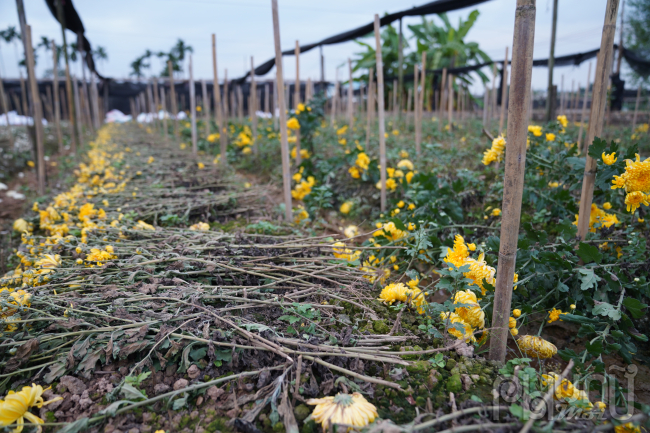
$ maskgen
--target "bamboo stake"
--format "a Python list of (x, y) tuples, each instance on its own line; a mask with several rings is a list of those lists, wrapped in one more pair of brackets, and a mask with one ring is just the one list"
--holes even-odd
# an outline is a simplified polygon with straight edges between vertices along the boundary
[(489, 90), (487, 84), (484, 84), (484, 88), (483, 107), (482, 119), (483, 125), (483, 129), (488, 130), (487, 121), (487, 117), (489, 98)]
[[(604, 111), (607, 100), (607, 86), (612, 65), (613, 51), (613, 45), (616, 27), (616, 22), (619, 0), (608, 0), (605, 15), (601, 45), (597, 61), (589, 125), (585, 142), (587, 150), (596, 137), (600, 136), (602, 132)], [(589, 217), (592, 203), (594, 186), (597, 168), (597, 161), (589, 155), (587, 151), (585, 168), (581, 196), (578, 221), (578, 235), (579, 239), (585, 239), (589, 228)]]
[(151, 114), (151, 122), (154, 126), (155, 128), (155, 104), (153, 94), (153, 89), (150, 81), (148, 81), (146, 90), (147, 94), (147, 98), (149, 103), (148, 106), (148, 110)]
[(397, 118), (399, 113), (398, 94), (398, 81), (393, 79), (392, 105), (393, 118)]
[(421, 133), (419, 117), (419, 100), (420, 100), (419, 96), (420, 92), (419, 87), (419, 78), (420, 76), (418, 70), (421, 67), (417, 64), (415, 64), (414, 67), (413, 95), (414, 101), (414, 112), (413, 116), (415, 137), (416, 153), (419, 157), (420, 153), (421, 139)]
[(386, 200), (387, 162), (386, 157), (384, 111), (384, 85), (383, 64), (380, 31), (380, 24), (379, 15), (375, 13), (374, 22), (374, 28), (376, 47), (377, 86), (378, 97), (377, 98), (378, 102), (379, 142), (380, 164), (381, 198), (381, 210), (383, 213), (386, 209)]
[(227, 133), (224, 126), (224, 120), (227, 116), (227, 69), (224, 78), (224, 97), (222, 102), (220, 85), (219, 84), (216, 45), (216, 34), (212, 33), (212, 38), (213, 81), (213, 86), (215, 113), (215, 120), (219, 135), (220, 143), (220, 153), (221, 163), (225, 165), (227, 164)]
[(80, 100), (79, 86), (78, 81), (75, 76), (71, 78), (73, 78), (72, 82), (74, 95), (74, 106), (76, 107), (75, 112), (75, 122), (78, 138), (79, 136), (79, 147), (81, 148), (83, 144), (82, 123), (81, 117), (82, 115), (82, 110)]
[(22, 112), (21, 114), (28, 117), (30, 112), (28, 107), (27, 92), (26, 88), (25, 81), (22, 75), (22, 72), (20, 72), (20, 80), (21, 94)]
[(283, 76), (282, 53), (280, 42), (280, 28), (279, 21), (278, 4), (277, 0), (271, 0), (274, 35), (275, 56), (278, 102), (279, 108), (281, 143), (281, 152), (283, 176), (283, 187), (285, 206), (285, 217), (288, 222), (292, 221), (292, 204), (291, 189), (290, 166), (288, 142), (286, 103), (284, 95), (284, 81)]
[[(588, 93), (589, 95), (589, 89), (591, 77), (591, 67), (592, 65), (590, 61), (588, 69), (587, 83), (585, 89), (584, 98), (581, 113), (580, 124), (577, 145), (578, 149), (581, 149), (582, 135), (585, 122), (585, 115), (587, 103)], [(592, 104), (593, 107), (593, 101)]]
[(637, 90), (634, 113), (633, 117), (632, 129), (633, 133), (636, 127), (637, 119), (637, 115), (639, 106), (641, 91), (641, 86), (639, 86)]
[[(293, 105), (295, 111), (297, 115), (299, 105), (301, 102), (301, 95), (300, 72), (300, 49), (299, 42), (297, 39), (295, 42), (295, 49), (294, 53), (296, 61), (296, 77), (294, 86)], [(301, 141), (300, 128), (295, 131), (296, 144), (295, 142), (296, 155), (295, 162), (297, 167), (302, 163), (301, 150)]]
[(490, 107), (490, 111), (489, 115), (490, 125), (496, 114), (497, 100), (497, 91), (496, 84), (498, 76), (497, 73), (497, 67), (496, 62), (492, 64), (493, 70), (493, 77), (491, 95)]
[(508, 51), (509, 47), (506, 47), (505, 53), (505, 57), (502, 82), (502, 94), (500, 118), (499, 127), (499, 134), (503, 133), (503, 128), (505, 119), (506, 107), (507, 103), (506, 102), (508, 86)]
[(338, 115), (338, 111), (337, 113), (338, 108), (339, 88), (338, 73), (338, 69), (337, 72), (337, 79), (335, 83), (334, 92), (332, 100), (331, 123), (334, 128), (336, 125), (336, 119)]
[(264, 86), (264, 112), (269, 114), (270, 110), (269, 104), (270, 105), (269, 97), (270, 92), (269, 87), (270, 87), (268, 83), (267, 82)]
[(252, 146), (255, 152), (257, 154), (259, 150), (257, 141), (258, 137), (258, 124), (256, 110), (257, 112), (257, 84), (255, 79), (254, 66), (254, 59), (251, 55), (251, 77), (250, 96), (251, 102), (249, 106), (249, 114), (251, 117), (252, 137), (253, 141)]
[(241, 85), (240, 85), (238, 86), (237, 87), (237, 96), (238, 112), (238, 116), (240, 123), (243, 123), (244, 119), (244, 99), (243, 90)]
[(191, 129), (192, 151), (194, 156), (197, 156), (198, 152), (197, 134), (196, 123), (196, 104), (195, 85), (193, 73), (193, 67), (192, 56), (190, 53), (189, 58), (189, 63), (188, 67), (189, 71), (189, 88), (191, 125)]
[(158, 81), (155, 76), (153, 79), (153, 88), (152, 88), (154, 103), (154, 118), (156, 129), (160, 129), (160, 118), (159, 120), (160, 102), (158, 85)]
[(166, 138), (168, 134), (167, 113), (168, 113), (166, 99), (166, 93), (163, 85), (160, 88), (160, 99), (163, 112), (163, 131), (165, 138)]
[(33, 110), (33, 118), (36, 141), (37, 173), (38, 173), (38, 193), (42, 196), (45, 192), (45, 171), (44, 148), (44, 141), (42, 120), (43, 114), (42, 109), (35, 72), (34, 54), (32, 42), (31, 25), (26, 25), (25, 43), (25, 57), (27, 61), (28, 76), (30, 88), (31, 103)]
[(222, 127), (227, 126), (229, 116), (232, 116), (232, 106), (229, 106), (229, 98), (228, 100), (229, 90), (228, 74), (227, 67), (224, 71), (224, 79), (223, 102), (223, 114), (222, 123), (223, 123)]
[(172, 62), (168, 60), (168, 68), (170, 91), (170, 102), (171, 112), (174, 122), (174, 137), (177, 138), (179, 137), (178, 112), (176, 95), (174, 79), (173, 74)]
[(210, 135), (211, 131), (210, 124), (211, 119), (210, 110), (211, 101), (207, 90), (207, 84), (205, 79), (201, 79), (201, 84), (202, 102), (203, 116), (205, 124), (204, 126), (206, 139)]
[(417, 128), (418, 128), (419, 143), (416, 143), (416, 152), (419, 157), (421, 153), (422, 131), (423, 113), (425, 92), (426, 86), (426, 51), (423, 51), (421, 58), (421, 64), (420, 89), (418, 104), (418, 112), (417, 116), (418, 122)]
[(8, 107), (8, 103), (4, 92), (4, 88), (2, 78), (0, 75), (0, 104), (2, 104), (2, 108), (5, 115), (6, 120), (7, 130), (9, 137), (10, 148), (13, 149), (14, 147), (14, 138), (11, 130), (11, 126), (9, 122), (9, 118), (8, 114), (9, 110)]
[(99, 94), (98, 95), (97, 81), (95, 75), (91, 73), (90, 77), (91, 81), (90, 85), (91, 85), (90, 89), (91, 95), (92, 100), (94, 117), (93, 117), (95, 129), (99, 129), (103, 122), (103, 118), (100, 113)]
[(441, 128), (442, 120), (444, 113), (445, 102), (446, 88), (447, 72), (447, 68), (443, 68), (440, 89), (440, 96), (438, 108), (439, 113), (438, 118), (438, 130), (442, 129)]
[(401, 106), (403, 98), (404, 89), (403, 70), (403, 37), (402, 24), (402, 20), (400, 17), (399, 24), (399, 28), (398, 51), (398, 84), (397, 91), (399, 104), (400, 104), (396, 111), (401, 118)]
[(368, 146), (371, 133), (371, 121), (372, 99), (372, 88), (374, 68), (369, 68), (368, 80), (369, 80), (367, 89), (366, 112), (367, 121), (366, 138), (366, 146)]
[(45, 111), (44, 115), (46, 120), (49, 122), (53, 122), (54, 113), (51, 91), (51, 87), (46, 87), (46, 92), (45, 96), (41, 95), (42, 106), (44, 107)]
[(512, 71), (512, 102), (509, 107), (509, 119), (507, 133), (508, 143), (506, 151), (504, 189), (502, 208), (502, 220), (498, 266), (496, 284), (489, 358), (501, 362), (505, 361), (506, 347), (509, 330), (508, 325), (511, 304), (522, 200), (526, 157), (527, 125), (531, 84), (536, 9), (534, 0), (517, 0), (513, 46)]
[(454, 96), (454, 92), (453, 85), (455, 80), (454, 76), (450, 74), (448, 77), (448, 93), (447, 97), (448, 107), (448, 128), (450, 132), (453, 127), (453, 112)]
[(348, 121), (349, 133), (352, 134), (353, 124), (353, 88), (352, 67), (351, 60), (352, 59), (348, 58), (349, 80), (347, 100), (347, 111)]
[(568, 110), (570, 115), (570, 119), (572, 123), (574, 119), (574, 112), (573, 114), (574, 105), (573, 107), (574, 101), (574, 96), (575, 80), (572, 80), (571, 87), (571, 91), (568, 97)]
[[(278, 130), (279, 126), (278, 121), (278, 107), (279, 95), (277, 91), (277, 83), (273, 88), (272, 92), (273, 104), (273, 109), (272, 116), (273, 120), (274, 130)], [(276, 78), (276, 84), (277, 82), (277, 76)]]
[(59, 90), (59, 95), (61, 103), (61, 110), (62, 120), (65, 119), (69, 119), (67, 108), (67, 104), (65, 91), (64, 87)]
[[(61, 119), (60, 106), (59, 95), (58, 72), (58, 65), (56, 53), (56, 45), (53, 39), (51, 42), (51, 48), (53, 55), (53, 82), (52, 84), (53, 88), (54, 110), (54, 120), (57, 139), (59, 153), (63, 153), (63, 138), (61, 128)], [(12, 145), (13, 148), (13, 142)]]
[(562, 74), (560, 81), (560, 114), (565, 115), (566, 115), (566, 113), (564, 107), (565, 98), (564, 95), (564, 74)]

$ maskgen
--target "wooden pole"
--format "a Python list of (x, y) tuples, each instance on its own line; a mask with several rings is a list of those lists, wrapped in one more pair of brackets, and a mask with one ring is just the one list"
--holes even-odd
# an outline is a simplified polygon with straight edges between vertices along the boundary
[(269, 114), (270, 110), (270, 87), (268, 83), (267, 82), (264, 86), (264, 112)]
[(224, 127), (226, 127), (228, 122), (229, 116), (232, 116), (232, 106), (229, 106), (229, 90), (228, 73), (227, 68), (224, 71), (224, 77), (223, 100), (223, 118), (222, 122)]
[(564, 93), (564, 74), (562, 74), (562, 76), (560, 80), (560, 114), (566, 114), (564, 108), (564, 100), (565, 102)]
[(392, 112), (394, 118), (396, 119), (398, 118), (400, 109), (398, 101), (401, 99), (397, 97), (399, 93), (398, 90), (398, 81), (393, 79), (392, 105)]
[(369, 68), (368, 81), (366, 107), (367, 105), (366, 112), (367, 121), (366, 138), (366, 146), (368, 146), (371, 133), (371, 125), (372, 121), (371, 120), (373, 84), (373, 78), (374, 68)]
[(72, 153), (76, 154), (78, 148), (78, 144), (81, 140), (81, 135), (77, 136), (77, 118), (76, 114), (79, 109), (75, 109), (75, 103), (76, 99), (74, 96), (74, 88), (68, 65), (67, 63), (65, 68), (66, 78), (66, 93), (68, 109), (68, 120), (69, 134), (71, 138)]
[(568, 110), (570, 115), (570, 119), (572, 123), (574, 120), (574, 108), (575, 102), (574, 98), (575, 90), (575, 81), (576, 80), (572, 79), (571, 87), (571, 91), (569, 95), (568, 106)]
[[(338, 114), (338, 109), (339, 89), (340, 89), (339, 85), (338, 76), (337, 79), (335, 83), (334, 92), (332, 100), (332, 102), (331, 123), (333, 127), (336, 125), (336, 121)], [(337, 69), (337, 73), (338, 75), (338, 71)]]
[(158, 80), (155, 76), (152, 81), (153, 81), (153, 85), (152, 89), (154, 102), (154, 118), (156, 129), (160, 128), (159, 114), (160, 108), (160, 102), (158, 84)]
[[(402, 96), (404, 92), (403, 67), (403, 37), (402, 24), (402, 20), (400, 17), (399, 24), (399, 30), (398, 53), (398, 86), (396, 94), (398, 95), (397, 101), (400, 101), (401, 106)], [(401, 116), (401, 110), (399, 107), (396, 112)]]
[(164, 86), (160, 86), (160, 99), (163, 112), (163, 133), (165, 137), (166, 138), (168, 134), (168, 127), (167, 120), (168, 116), (167, 114), (168, 112), (166, 100), (166, 94)]
[(51, 47), (53, 55), (53, 88), (54, 110), (54, 120), (57, 139), (58, 145), (59, 153), (63, 153), (63, 138), (61, 128), (61, 117), (59, 95), (58, 72), (58, 65), (56, 51), (56, 45), (53, 39), (51, 42)]
[(418, 111), (417, 118), (418, 123), (417, 124), (418, 134), (419, 140), (416, 144), (416, 152), (419, 157), (421, 153), (422, 132), (423, 112), (425, 91), (426, 87), (426, 51), (423, 51), (421, 57), (421, 63), (420, 90), (418, 102), (417, 107)]
[(487, 119), (488, 108), (489, 98), (489, 89), (487, 85), (488, 84), (484, 84), (484, 88), (483, 107), (483, 111), (482, 115), (483, 119), (482, 118), (483, 124), (483, 129), (484, 129), (488, 130)]
[(419, 75), (418, 69), (421, 67), (416, 63), (414, 66), (413, 94), (414, 102), (414, 125), (416, 153), (419, 157), (420, 153), (421, 141), (421, 133), (419, 117), (420, 110), (419, 109), (420, 94), (419, 85), (420, 73)]
[(407, 94), (406, 115), (405, 119), (407, 124), (409, 123), (409, 112), (412, 111), (413, 105), (413, 89), (409, 88)]
[(244, 119), (244, 99), (243, 90), (241, 85), (239, 85), (238, 87), (237, 85), (238, 107), (238, 114), (239, 120), (242, 124), (243, 123)]
[(550, 53), (548, 63), (548, 85), (547, 90), (546, 113), (545, 117), (547, 122), (552, 120), (555, 109), (555, 98), (553, 97), (553, 78), (555, 55), (556, 34), (557, 26), (558, 4), (558, 0), (553, 0), (552, 27), (551, 38)]
[(513, 45), (512, 72), (512, 99), (509, 109), (509, 121), (507, 127), (507, 144), (505, 164), (504, 192), (502, 207), (502, 219), (497, 277), (496, 282), (489, 358), (502, 363), (505, 361), (509, 322), (521, 211), (526, 157), (527, 127), (531, 82), (536, 8), (534, 0), (517, 0)]
[(505, 119), (506, 107), (507, 103), (506, 102), (508, 87), (508, 51), (509, 47), (506, 47), (505, 52), (505, 58), (503, 70), (502, 80), (502, 94), (500, 118), (499, 127), (499, 134), (503, 133), (503, 128)]
[(190, 53), (189, 58), (189, 63), (188, 67), (189, 71), (189, 88), (191, 125), (191, 129), (192, 151), (195, 157), (198, 153), (197, 133), (196, 124), (196, 106), (195, 83), (193, 73), (193, 65), (192, 56)]
[(2, 78), (0, 75), (0, 104), (2, 105), (2, 109), (5, 115), (7, 127), (7, 131), (9, 138), (10, 148), (13, 149), (14, 147), (14, 138), (11, 130), (11, 126), (9, 122), (9, 118), (8, 114), (9, 110), (8, 108), (8, 104), (4, 90)]
[(633, 133), (636, 127), (638, 110), (640, 101), (641, 90), (641, 86), (639, 86), (637, 90), (634, 113), (633, 116), (632, 129)]
[(349, 132), (351, 135), (353, 128), (353, 88), (352, 65), (351, 60), (352, 59), (348, 58), (349, 80), (347, 100), (347, 111)]
[(40, 96), (43, 109), (44, 107), (44, 118), (49, 122), (53, 122), (53, 109), (52, 102), (51, 87), (47, 86), (45, 90), (46, 90), (46, 94)]
[(440, 87), (440, 91), (438, 109), (438, 130), (442, 129), (441, 128), (442, 120), (444, 112), (445, 102), (446, 87), (447, 73), (447, 68), (443, 68), (441, 82)]
[(621, 21), (619, 41), (618, 50), (617, 62), (615, 74), (620, 74), (621, 65), (623, 52), (623, 48), (624, 22), (624, 12), (625, 0), (623, 2), (621, 8)]
[(288, 222), (292, 221), (292, 205), (291, 188), (290, 167), (287, 124), (286, 103), (284, 93), (283, 64), (282, 66), (282, 52), (280, 42), (280, 29), (278, 8), (278, 4), (277, 0), (271, 0), (274, 37), (276, 71), (277, 82), (280, 124), (281, 146), (281, 153), (283, 176), (283, 187), (285, 206), (285, 217)]
[[(608, 0), (605, 15), (601, 44), (596, 66), (589, 125), (586, 136), (585, 143), (587, 149), (596, 137), (600, 136), (602, 132), (604, 111), (607, 101), (607, 86), (611, 69), (613, 53), (613, 44), (615, 36), (617, 13), (620, 0)], [(594, 185), (597, 169), (597, 161), (586, 153), (586, 162), (580, 202), (578, 224), (578, 237), (584, 240), (588, 232)]]
[(28, 75), (30, 90), (31, 102), (33, 110), (33, 118), (36, 141), (37, 171), (38, 175), (38, 193), (42, 196), (45, 192), (45, 169), (43, 128), (42, 121), (43, 115), (41, 102), (39, 96), (38, 86), (35, 73), (34, 53), (33, 49), (31, 31), (31, 26), (26, 25), (26, 31), (23, 36), (25, 39), (25, 57), (27, 61)]
[[(273, 120), (274, 130), (278, 130), (279, 126), (278, 121), (278, 116), (279, 116), (278, 112), (279, 96), (277, 88), (277, 83), (273, 88), (272, 92), (273, 104), (273, 109), (272, 116)], [(277, 82), (277, 76), (276, 78), (276, 84)]]
[(448, 124), (449, 130), (451, 131), (453, 127), (453, 116), (454, 94), (454, 90), (453, 85), (455, 81), (455, 77), (449, 73), (448, 80)]
[[(586, 111), (587, 104), (589, 91), (591, 76), (591, 62), (589, 63), (588, 72), (587, 83), (585, 89), (584, 98), (582, 107), (581, 112), (580, 124), (577, 145), (578, 149), (581, 149), (582, 136), (583, 128), (585, 123)], [(579, 94), (579, 88), (578, 91)]]
[(378, 94), (377, 98), (378, 102), (379, 142), (380, 164), (381, 198), (380, 196), (381, 205), (380, 208), (383, 213), (386, 209), (386, 201), (387, 161), (386, 157), (384, 111), (384, 83), (383, 66), (382, 51), (380, 33), (380, 24), (379, 15), (375, 13), (374, 22), (374, 30), (376, 46), (377, 89)]
[(219, 133), (220, 145), (220, 162), (225, 165), (227, 164), (227, 132), (224, 124), (224, 120), (227, 116), (227, 68), (224, 77), (224, 97), (222, 102), (220, 85), (219, 84), (217, 60), (216, 41), (216, 34), (212, 33), (212, 38), (213, 80), (213, 86), (215, 113), (215, 121)]
[(79, 139), (79, 146), (81, 147), (83, 144), (82, 119), (82, 110), (81, 106), (79, 86), (78, 79), (74, 76), (72, 81), (73, 85), (74, 97), (74, 104), (76, 108), (75, 113), (76, 118), (75, 119), (76, 128)]
[(257, 111), (257, 84), (255, 79), (254, 66), (254, 59), (252, 55), (250, 59), (251, 65), (251, 75), (250, 98), (249, 113), (251, 117), (251, 123), (253, 146), (255, 153), (259, 153), (259, 149), (257, 141), (258, 137), (258, 123), (256, 111)]
[(93, 116), (94, 125), (95, 129), (99, 129), (102, 123), (103, 123), (103, 119), (100, 114), (99, 101), (99, 97), (97, 85), (97, 81), (94, 73), (90, 73), (90, 90), (92, 102), (93, 106), (92, 105), (93, 110), (94, 118)]
[(211, 102), (208, 93), (207, 88), (207, 84), (205, 79), (201, 79), (201, 84), (202, 102), (203, 116), (205, 124), (204, 126), (206, 139), (210, 135), (211, 131), (210, 124), (211, 120), (210, 109)]
[(171, 114), (174, 121), (174, 127), (173, 131), (176, 138), (180, 137), (179, 136), (178, 113), (177, 102), (173, 72), (172, 62), (168, 60), (168, 70), (170, 90), (170, 100)]

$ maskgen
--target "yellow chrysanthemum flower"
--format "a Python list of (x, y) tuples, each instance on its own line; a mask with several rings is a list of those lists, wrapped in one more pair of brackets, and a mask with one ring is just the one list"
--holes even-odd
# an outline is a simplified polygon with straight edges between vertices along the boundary
[(292, 130), (296, 130), (300, 129), (300, 125), (298, 120), (294, 117), (291, 117), (287, 122), (287, 127)]
[(625, 203), (627, 206), (627, 211), (634, 213), (642, 204), (646, 206), (650, 205), (650, 196), (645, 194), (640, 191), (634, 191), (627, 194), (625, 198)]
[(353, 202), (349, 201), (347, 201), (342, 204), (341, 205), (339, 211), (343, 214), (347, 215), (352, 209), (353, 205)]
[(42, 386), (33, 384), (32, 386), (24, 386), (20, 392), (9, 391), (4, 400), (0, 400), (0, 426), (8, 426), (14, 424), (18, 425), (12, 432), (17, 433), (22, 432), (25, 419), (30, 422), (36, 424), (42, 424), (45, 422), (40, 418), (28, 411), (33, 407), (40, 408), (56, 401), (62, 400), (62, 396), (48, 401), (43, 400), (42, 395), (45, 391)]
[(352, 395), (340, 393), (333, 397), (326, 397), (318, 399), (308, 399), (307, 404), (316, 406), (310, 417), (317, 423), (321, 424), (324, 431), (328, 431), (330, 425), (343, 424), (361, 428), (366, 426), (374, 421), (378, 415), (376, 407), (370, 403), (360, 394), (355, 392)]
[(602, 156), (603, 163), (605, 163), (607, 165), (611, 165), (615, 163), (617, 161), (616, 152), (612, 152), (611, 154), (607, 154), (603, 152), (601, 156)]
[(484, 152), (483, 163), (486, 166), (495, 161), (499, 162), (503, 160), (504, 150), (505, 152), (506, 141), (503, 136), (499, 135), (498, 137), (493, 140), (491, 148)]

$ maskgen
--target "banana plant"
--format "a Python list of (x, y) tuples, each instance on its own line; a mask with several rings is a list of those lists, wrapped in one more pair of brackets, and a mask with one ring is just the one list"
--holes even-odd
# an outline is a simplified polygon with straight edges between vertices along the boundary
[[(465, 42), (467, 35), (479, 16), (479, 10), (473, 10), (466, 19), (459, 17), (458, 27), (454, 27), (449, 20), (447, 14), (443, 13), (438, 15), (443, 25), (438, 25), (434, 19), (430, 20), (422, 17), (422, 23), (408, 26), (411, 31), (416, 42), (416, 48), (418, 56), (423, 52), (427, 52), (427, 69), (435, 69), (468, 66), (491, 61), (490, 57), (480, 49), (478, 42)], [(472, 83), (471, 76), (465, 74), (460, 78), (466, 83)], [(480, 70), (476, 72), (481, 78), (484, 83), (489, 79)]]

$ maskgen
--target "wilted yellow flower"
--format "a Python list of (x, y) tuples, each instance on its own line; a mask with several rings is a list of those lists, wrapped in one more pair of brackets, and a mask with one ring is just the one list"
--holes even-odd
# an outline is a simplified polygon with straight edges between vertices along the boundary
[(294, 211), (294, 223), (298, 224), (302, 222), (304, 220), (309, 218), (309, 215), (305, 208), (301, 205), (299, 205), (296, 210), (295, 208)]
[(456, 312), (466, 323), (475, 328), (483, 328), (485, 325), (485, 315), (478, 303), (476, 295), (470, 290), (456, 292), (454, 299), (454, 304), (468, 304), (472, 306), (468, 307), (457, 307)]
[(353, 252), (351, 249), (347, 248), (344, 242), (337, 242), (333, 244), (333, 255), (337, 258), (344, 259), (350, 261), (354, 261), (358, 259), (362, 252), (359, 250)]
[(521, 337), (516, 341), (521, 351), (526, 355), (532, 358), (536, 358), (545, 359), (554, 356), (557, 352), (556, 346), (538, 336), (533, 336), (527, 335)]
[(347, 238), (352, 238), (357, 236), (358, 234), (358, 227), (355, 225), (349, 225), (344, 229), (344, 233)]
[(407, 151), (403, 150), (401, 150), (399, 154), (399, 157), (403, 159), (409, 158), (408, 157), (409, 155)]
[(209, 224), (203, 222), (199, 222), (195, 224), (194, 224), (189, 227), (190, 230), (197, 231), (209, 231), (210, 227)]
[(375, 406), (370, 403), (360, 394), (355, 392), (352, 395), (339, 393), (334, 397), (326, 397), (318, 399), (311, 399), (307, 400), (307, 404), (316, 406), (310, 417), (315, 421), (321, 424), (324, 431), (328, 431), (330, 425), (341, 424), (351, 425), (359, 428), (364, 427), (373, 422), (378, 415)]
[(15, 220), (13, 224), (13, 230), (21, 233), (31, 231), (31, 226), (27, 221), (22, 218), (18, 218), (20, 219)]
[[(464, 321), (458, 314), (454, 313), (447, 312), (443, 312), (439, 314), (441, 320), (447, 327), (447, 332), (453, 335), (457, 338), (471, 341), (475, 341), (472, 326)], [(455, 328), (455, 324), (460, 325), (463, 329), (462, 331)]]

